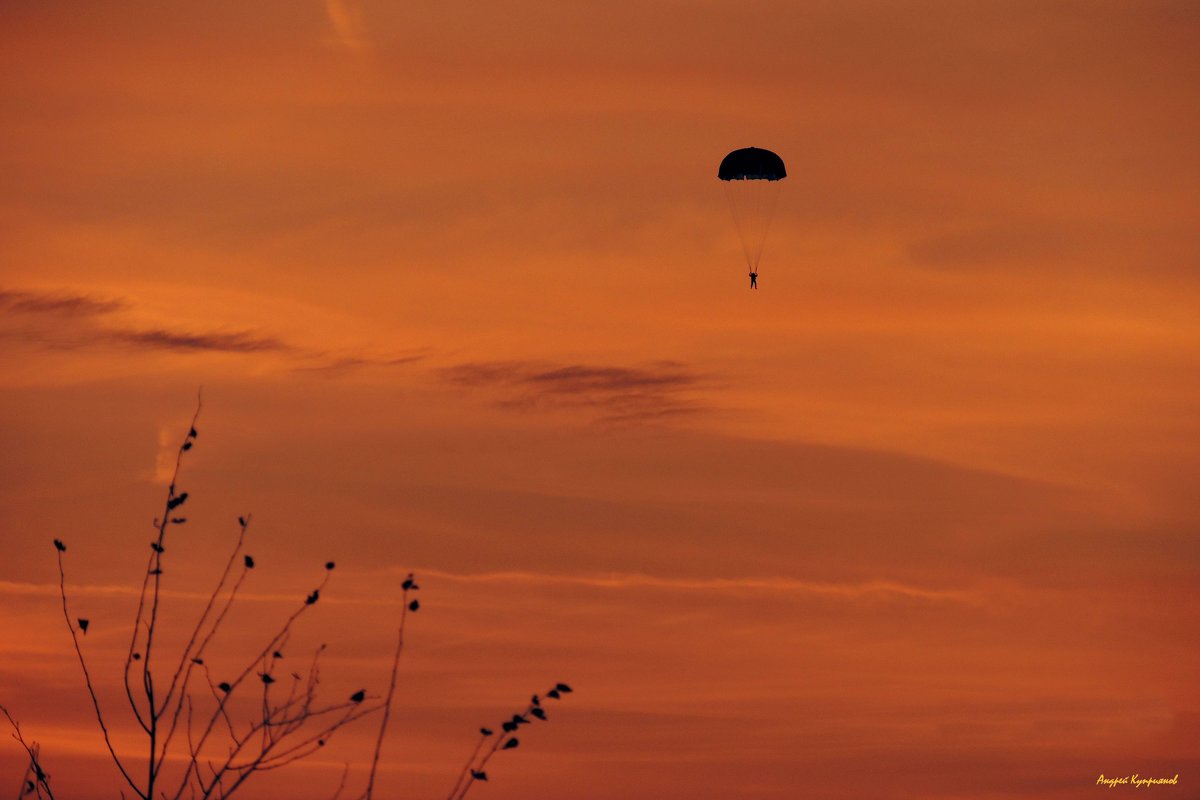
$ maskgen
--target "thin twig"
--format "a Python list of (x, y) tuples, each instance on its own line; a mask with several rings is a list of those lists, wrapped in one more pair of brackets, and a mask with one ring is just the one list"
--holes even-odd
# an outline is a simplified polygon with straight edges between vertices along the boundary
[(402, 594), (402, 608), (396, 648), (392, 664), (391, 679), (384, 707), (383, 715), (375, 746), (372, 764), (365, 793), (365, 800), (371, 800), (382, 747), (390, 717), (391, 710), (397, 682), (398, 668), (404, 644), (404, 636), (406, 619), (409, 608), (408, 597), (409, 589), (405, 588)]
[(480, 738), (459, 775), (448, 797), (452, 800), (456, 795), (460, 788), (463, 780), (468, 777), (470, 770), (483, 746), (486, 743), (488, 736), (482, 734)]
[(63, 552), (60, 548), (57, 552), (57, 558), (60, 581), (60, 595), (65, 623), (71, 636), (73, 645), (83, 672), (87, 689), (92, 703), (96, 718), (101, 729), (105, 743), (112, 759), (128, 784), (144, 800), (150, 800), (150, 796), (137, 786), (116, 753), (97, 697), (88, 667), (81, 648), (76, 629), (70, 618), (65, 587), (65, 570), (63, 562)]
[(349, 763), (345, 763), (344, 766), (338, 788), (330, 800), (339, 800), (340, 797), (346, 786), (350, 767)]
[[(19, 723), (14, 719), (6, 707), (0, 704), (0, 710), (7, 719), (13, 730), (12, 736), (22, 747), (26, 751), (28, 762), (22, 779), (21, 790), (17, 798), (22, 797), (29, 792), (27, 788), (32, 782), (34, 790), (39, 798), (45, 797), (49, 800), (54, 800), (53, 792), (49, 784), (49, 776), (44, 770), (40, 761), (40, 749), (36, 742), (29, 743), (24, 738), (21, 732)], [(33, 781), (29, 781), (32, 774)]]

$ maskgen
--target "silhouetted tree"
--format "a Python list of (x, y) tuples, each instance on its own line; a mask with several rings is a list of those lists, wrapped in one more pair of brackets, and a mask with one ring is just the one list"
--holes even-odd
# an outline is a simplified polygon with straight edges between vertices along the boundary
[[(62, 612), (83, 677), (94, 715), (109, 754), (128, 789), (140, 800), (227, 799), (257, 774), (287, 766), (318, 752), (340, 730), (379, 711), (380, 723), (365, 789), (355, 800), (371, 800), (395, 694), (408, 614), (418, 611), (420, 603), (409, 595), (419, 589), (411, 572), (401, 584), (400, 617), (388, 691), (382, 700), (374, 703), (364, 688), (342, 702), (322, 703), (319, 698), (321, 644), (312, 655), (306, 673), (294, 672), (283, 688), (271, 670), (283, 656), (295, 624), (320, 599), (336, 563), (325, 561), (320, 584), (308, 593), (253, 658), (241, 668), (216, 680), (203, 656), (224, 623), (255, 561), (244, 549), (251, 515), (237, 517), (237, 538), (215, 585), (179, 654), (162, 653), (158, 639), (166, 544), (172, 527), (187, 523), (186, 517), (171, 515), (189, 501), (189, 493), (177, 489), (185, 454), (194, 449), (202, 403), (198, 404), (187, 433), (179, 446), (161, 517), (154, 520), (156, 534), (145, 570), (123, 670), (124, 693), (133, 720), (143, 737), (142, 757), (118, 756), (110, 731), (111, 711), (102, 708), (80, 637), (92, 624), (87, 617), (72, 617), (66, 583), (65, 542), (54, 538)], [(474, 782), (488, 780), (484, 767), (497, 750), (515, 748), (519, 741), (509, 734), (528, 719), (514, 713), (489, 751), (480, 753), (492, 731), (486, 728), (449, 797), (462, 798)], [(0, 704), (15, 739), (26, 752), (27, 765), (17, 797), (55, 800), (37, 742), (25, 739), (18, 721)], [(235, 722), (229, 708), (236, 699), (253, 693), (257, 710), (250, 722)], [(536, 695), (527, 713), (545, 719)], [(546, 695), (555, 698), (571, 689), (561, 682)], [(340, 797), (349, 778), (346, 767), (334, 798)], [(182, 776), (166, 770), (182, 756)], [(260, 689), (253, 690), (252, 674), (259, 678)]]

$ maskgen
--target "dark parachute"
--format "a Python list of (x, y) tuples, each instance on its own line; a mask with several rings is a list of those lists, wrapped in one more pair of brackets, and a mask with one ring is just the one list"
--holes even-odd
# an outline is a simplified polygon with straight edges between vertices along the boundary
[(773, 215), (781, 180), (787, 177), (784, 161), (775, 153), (765, 149), (750, 147), (732, 151), (721, 161), (717, 177), (722, 181), (742, 244), (748, 268), (753, 273), (757, 273), (760, 258)]
[(757, 180), (776, 181), (787, 177), (785, 165), (781, 158), (773, 151), (752, 147), (734, 150), (724, 158), (719, 167), (718, 176), (722, 181), (745, 180)]

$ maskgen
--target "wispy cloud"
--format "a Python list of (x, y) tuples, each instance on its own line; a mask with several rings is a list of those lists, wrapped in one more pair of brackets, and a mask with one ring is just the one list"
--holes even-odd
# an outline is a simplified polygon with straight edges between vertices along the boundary
[(370, 48), (362, 6), (360, 0), (326, 0), (326, 10), (334, 35), (334, 40), (339, 46), (355, 52), (362, 52)]
[(334, 379), (363, 368), (398, 366), (419, 360), (427, 356), (427, 349), (411, 349), (398, 353), (381, 355), (357, 352), (333, 353), (293, 343), (269, 332), (252, 328), (212, 329), (163, 326), (151, 327), (134, 325), (123, 321), (119, 312), (131, 309), (133, 304), (123, 299), (104, 298), (71, 291), (45, 292), (22, 290), (0, 290), (0, 339), (16, 340), (55, 350), (89, 350), (108, 348), (152, 352), (250, 354), (281, 354), (297, 362), (292, 371), (317, 373)]
[(506, 407), (529, 410), (563, 407), (590, 407), (598, 413), (602, 422), (641, 422), (701, 412), (705, 407), (685, 393), (700, 387), (704, 377), (677, 362), (658, 362), (638, 367), (580, 364), (556, 365), (521, 361), (465, 363), (444, 369), (440, 373), (446, 382), (463, 387), (493, 389), (499, 393), (498, 404)]
[(322, 355), (323, 360), (315, 364), (294, 367), (292, 372), (309, 373), (331, 378), (341, 377), (355, 371), (367, 368), (400, 366), (410, 364), (425, 359), (428, 351), (424, 349), (408, 354), (390, 357), (356, 356), (337, 356), (327, 357)]
[(522, 379), (524, 383), (545, 387), (548, 391), (572, 393), (600, 391), (625, 391), (650, 388), (679, 387), (695, 383), (696, 377), (678, 370), (680, 365), (673, 363), (658, 364), (658, 371), (617, 367), (598, 367), (579, 365), (572, 365), (529, 374)]
[(250, 353), (268, 351), (287, 351), (296, 349), (276, 337), (251, 330), (197, 330), (130, 326), (112, 318), (116, 313), (131, 307), (127, 301), (70, 292), (42, 292), (4, 289), (0, 294), (0, 309), (8, 312), (5, 326), (0, 326), (0, 337), (20, 340), (60, 350), (77, 350), (116, 345), (129, 348), (159, 351)]

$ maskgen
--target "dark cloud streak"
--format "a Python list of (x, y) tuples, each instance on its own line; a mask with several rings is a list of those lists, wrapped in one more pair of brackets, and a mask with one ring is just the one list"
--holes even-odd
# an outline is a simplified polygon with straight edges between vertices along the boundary
[[(264, 332), (251, 329), (211, 330), (162, 327), (135, 327), (111, 318), (114, 313), (130, 308), (130, 303), (122, 299), (99, 298), (79, 292), (46, 292), (22, 290), (0, 290), (0, 323), (0, 338), (60, 351), (81, 351), (113, 346), (138, 351), (189, 353), (231, 353), (235, 354), (278, 353), (313, 359), (328, 359), (328, 353), (310, 351)], [(316, 369), (339, 375), (359, 366), (403, 363), (414, 358), (384, 359), (352, 355), (342, 357)]]
[(518, 361), (464, 363), (441, 370), (441, 376), (447, 383), (468, 388), (495, 390), (499, 396), (495, 402), (499, 407), (526, 411), (550, 408), (590, 408), (597, 412), (597, 422), (623, 424), (646, 423), (699, 413), (707, 409), (685, 393), (701, 387), (704, 377), (675, 362), (660, 362), (638, 367), (575, 364), (557, 365)]
[(341, 377), (347, 374), (364, 368), (401, 366), (423, 360), (427, 355), (423, 352), (389, 358), (358, 356), (351, 356), (332, 358), (324, 363), (308, 366), (300, 366), (293, 368), (292, 372), (316, 374), (324, 377), (333, 378)]
[(251, 331), (215, 332), (182, 332), (159, 329), (138, 330), (130, 329), (115, 329), (101, 332), (104, 338), (117, 343), (157, 350), (235, 352), (291, 351), (293, 347), (274, 337), (259, 335)]
[(0, 290), (0, 309), (16, 313), (35, 315), (42, 314), (79, 318), (88, 318), (105, 314), (120, 310), (127, 306), (126, 301), (115, 299), (100, 299), (81, 294)]
[(521, 380), (526, 384), (547, 387), (549, 391), (572, 393), (576, 392), (613, 391), (646, 387), (651, 388), (684, 387), (695, 383), (696, 377), (684, 372), (653, 371), (618, 367), (592, 367), (581, 365), (570, 365), (527, 376)]

